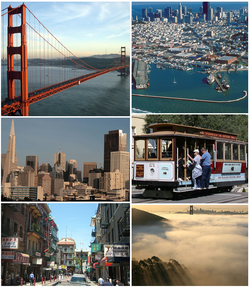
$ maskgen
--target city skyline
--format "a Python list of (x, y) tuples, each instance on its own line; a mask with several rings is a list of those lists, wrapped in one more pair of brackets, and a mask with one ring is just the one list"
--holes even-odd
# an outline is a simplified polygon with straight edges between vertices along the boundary
[[(120, 47), (125, 46), (127, 47), (127, 56), (130, 52), (130, 7), (129, 2), (27, 2), (26, 5), (31, 11), (48, 30), (73, 53), (80, 57), (87, 56), (91, 56), (97, 54), (119, 54)], [(6, 9), (10, 4), (13, 8), (22, 4), (22, 2), (2, 2), (1, 9)]]
[[(60, 146), (63, 153), (66, 153), (66, 161), (73, 159), (77, 161), (77, 170), (83, 171), (83, 162), (96, 162), (98, 168), (103, 167), (104, 155), (104, 135), (113, 130), (123, 130), (123, 133), (127, 133), (127, 152), (130, 148), (129, 140), (130, 136), (129, 119), (125, 118), (111, 118), (74, 118), (68, 119), (42, 118), (44, 119), (35, 118), (31, 120), (26, 118), (15, 118), (14, 122), (16, 139), (17, 162), (19, 166), (25, 166), (26, 162), (26, 156), (32, 155), (37, 156), (39, 164), (48, 163), (53, 167), (54, 165), (54, 154), (59, 152)], [(2, 126), (1, 155), (7, 152), (11, 124), (12, 118), (2, 118)]]
[[(203, 5), (203, 1), (198, 1), (188, 2), (182, 1), (182, 2), (132, 2), (132, 17), (136, 16), (141, 17), (142, 13), (141, 7), (142, 8), (153, 8), (153, 12), (155, 12), (157, 8), (158, 9), (163, 9), (168, 7), (172, 7), (174, 9), (172, 10), (179, 9), (179, 3), (183, 6), (187, 7), (188, 8), (192, 8), (194, 13), (198, 13), (199, 12), (199, 8)], [(218, 8), (216, 7), (222, 7), (226, 10), (224, 11), (238, 10), (245, 7), (249, 8), (248, 7), (248, 2), (244, 1), (238, 2), (234, 1), (226, 2), (217, 2), (211, 1), (213, 2), (207, 2), (209, 3), (211, 8), (216, 9)]]
[[(175, 205), (134, 205), (131, 207), (137, 209), (151, 213), (174, 213), (179, 211), (183, 211), (188, 209), (190, 205), (184, 204)], [(215, 204), (209, 205), (203, 205), (195, 204), (197, 205), (193, 205), (194, 209), (202, 209), (219, 211), (223, 210), (224, 211), (238, 211), (236, 212), (242, 211), (247, 212), (248, 210), (248, 206), (246, 205), (213, 205)]]

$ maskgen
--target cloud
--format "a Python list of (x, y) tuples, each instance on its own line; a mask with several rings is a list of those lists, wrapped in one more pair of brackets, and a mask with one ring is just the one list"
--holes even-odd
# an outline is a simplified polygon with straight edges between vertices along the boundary
[[(206, 283), (213, 285), (243, 285), (247, 282), (248, 252), (248, 225), (247, 216), (235, 215), (201, 215), (197, 216), (177, 215), (167, 215), (171, 222), (171, 226), (166, 229), (157, 225), (144, 227), (144, 230), (139, 226), (133, 227), (133, 257), (139, 260), (154, 256), (160, 257), (163, 261), (167, 261), (172, 258), (185, 265), (194, 276), (197, 285), (207, 285)], [(161, 236), (165, 233), (165, 238)], [(146, 231), (151, 231), (150, 234)]]
[(124, 32), (123, 32), (117, 35), (111, 35), (106, 37), (107, 39), (112, 38), (119, 37), (130, 32), (126, 31)]

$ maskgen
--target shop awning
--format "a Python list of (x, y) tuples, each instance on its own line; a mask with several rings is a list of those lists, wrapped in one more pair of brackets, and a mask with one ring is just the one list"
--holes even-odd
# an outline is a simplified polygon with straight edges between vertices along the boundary
[(112, 266), (113, 263), (107, 262), (107, 257), (103, 257), (100, 262), (100, 266)]
[(30, 256), (27, 254), (16, 252), (16, 262), (18, 262), (22, 264), (27, 265), (29, 264)]

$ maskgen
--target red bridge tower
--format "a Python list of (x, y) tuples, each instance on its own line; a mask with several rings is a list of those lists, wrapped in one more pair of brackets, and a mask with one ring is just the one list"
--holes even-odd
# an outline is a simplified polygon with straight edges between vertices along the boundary
[[(7, 73), (8, 91), (8, 99), (13, 100), (15, 99), (15, 80), (21, 80), (21, 113), (24, 117), (29, 115), (28, 92), (28, 79), (27, 56), (26, 21), (26, 7), (23, 3), (19, 8), (13, 9), (10, 5), (8, 8), (8, 69)], [(21, 55), (21, 71), (16, 71), (14, 65), (14, 55)], [(17, 47), (13, 46), (13, 35), (20, 32), (21, 36), (21, 46)], [(14, 27), (13, 24), (13, 15), (21, 13), (21, 25)]]

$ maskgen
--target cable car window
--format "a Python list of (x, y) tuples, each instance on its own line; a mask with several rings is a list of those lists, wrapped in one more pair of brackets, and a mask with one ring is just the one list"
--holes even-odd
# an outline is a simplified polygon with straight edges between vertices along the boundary
[(221, 142), (217, 142), (217, 159), (219, 160), (223, 160), (223, 143)]
[(157, 139), (148, 139), (148, 159), (156, 159), (157, 157)]
[(231, 144), (229, 143), (225, 143), (225, 160), (231, 160)]
[(161, 142), (161, 158), (172, 158), (172, 139), (162, 139)]
[(240, 160), (245, 160), (245, 146), (244, 145), (240, 145)]
[(208, 144), (207, 142), (207, 147), (208, 151), (210, 154), (211, 155), (211, 159), (213, 159), (213, 144)]
[(239, 156), (238, 158), (239, 155), (238, 150), (238, 144), (233, 144), (233, 160), (239, 160)]
[(136, 140), (135, 142), (136, 146), (135, 144), (136, 150), (136, 159), (145, 159), (145, 140), (143, 139), (139, 140)]

